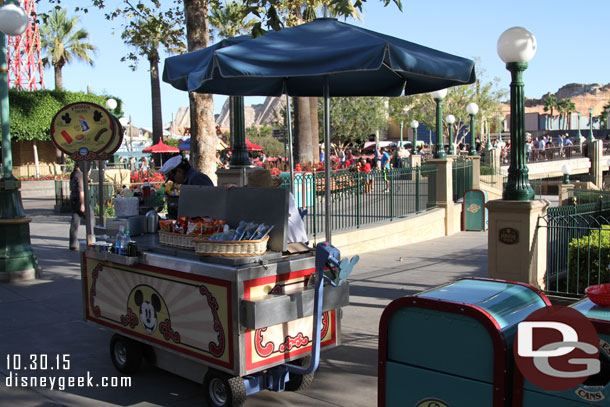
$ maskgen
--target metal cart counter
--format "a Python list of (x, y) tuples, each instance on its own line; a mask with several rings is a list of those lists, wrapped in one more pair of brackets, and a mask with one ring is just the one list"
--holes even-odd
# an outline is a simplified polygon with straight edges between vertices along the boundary
[[(302, 254), (288, 255), (273, 252), (256, 258), (195, 258), (192, 252), (180, 250), (150, 247), (133, 258), (88, 250), (82, 252), (82, 275), (85, 320), (107, 327), (125, 336), (154, 347), (159, 352), (170, 351), (229, 373), (241, 376), (301, 357), (311, 351), (312, 330), (313, 290), (305, 285), (315, 268), (313, 251)], [(328, 288), (324, 291), (321, 344), (323, 348), (339, 345), (340, 320), (337, 309), (349, 303), (348, 284)], [(174, 365), (170, 370), (197, 381), (205, 375), (206, 369), (195, 369), (198, 377), (192, 377), (192, 368), (183, 370)], [(157, 354), (157, 363), (164, 364)]]

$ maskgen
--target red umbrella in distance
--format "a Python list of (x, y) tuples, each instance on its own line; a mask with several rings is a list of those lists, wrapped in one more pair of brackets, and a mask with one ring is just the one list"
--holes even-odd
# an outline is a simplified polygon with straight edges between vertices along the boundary
[(142, 150), (142, 152), (147, 153), (178, 153), (181, 151), (177, 148), (163, 143), (163, 140), (160, 140), (158, 144), (153, 145)]
[[(262, 152), (263, 150), (264, 149), (260, 146), (251, 142), (246, 138), (245, 140), (246, 142), (247, 150), (249, 151)], [(230, 148), (230, 146), (229, 146), (226, 148)]]

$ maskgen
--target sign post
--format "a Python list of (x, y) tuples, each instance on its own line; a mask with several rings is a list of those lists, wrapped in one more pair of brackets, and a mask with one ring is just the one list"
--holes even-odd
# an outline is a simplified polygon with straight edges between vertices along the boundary
[(90, 213), (90, 199), (88, 177), (91, 161), (98, 160), (99, 164), (99, 199), (100, 221), (103, 226), (103, 166), (106, 159), (120, 147), (123, 135), (122, 127), (116, 118), (105, 109), (99, 105), (87, 102), (77, 102), (64, 107), (53, 117), (51, 124), (51, 138), (56, 147), (68, 155), (74, 160), (83, 162), (83, 186), (85, 198), (85, 208), (87, 244), (94, 243), (95, 239), (91, 226)]

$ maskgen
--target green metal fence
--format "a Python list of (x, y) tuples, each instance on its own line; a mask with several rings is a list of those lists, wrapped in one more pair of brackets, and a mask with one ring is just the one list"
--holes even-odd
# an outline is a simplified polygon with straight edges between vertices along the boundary
[(541, 227), (547, 227), (547, 269), (545, 279), (546, 291), (553, 293), (580, 295), (584, 293), (585, 288), (590, 285), (610, 282), (609, 268), (610, 264), (610, 201), (600, 201), (595, 203), (549, 208), (546, 217), (542, 218)]
[[(375, 170), (368, 173), (349, 170), (334, 171), (331, 175), (330, 185), (331, 191), (331, 225), (332, 231), (345, 230), (360, 227), (364, 225), (385, 221), (424, 211), (435, 205), (435, 180), (437, 171), (435, 166), (424, 165), (420, 167), (391, 169), (386, 172)], [(325, 205), (325, 179), (323, 171), (314, 173), (295, 173), (293, 192), (298, 207), (307, 211), (304, 221), (308, 235), (314, 237), (324, 233)], [(283, 187), (288, 188), (290, 183), (289, 176), (283, 176)]]
[(569, 198), (576, 198), (576, 202), (579, 204), (592, 203), (599, 203), (599, 201), (610, 201), (610, 191), (594, 191), (575, 189), (569, 190)]
[(453, 193), (453, 200), (456, 201), (462, 199), (465, 192), (473, 188), (473, 163), (472, 161), (459, 156), (457, 159), (453, 161), (452, 175)]

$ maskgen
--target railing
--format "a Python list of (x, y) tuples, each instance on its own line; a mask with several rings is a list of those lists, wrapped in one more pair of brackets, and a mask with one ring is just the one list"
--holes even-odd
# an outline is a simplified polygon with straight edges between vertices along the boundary
[(589, 285), (610, 282), (610, 201), (601, 201), (594, 203), (550, 208), (546, 216), (541, 219), (541, 227), (547, 227), (547, 269), (545, 279), (545, 290), (551, 293), (581, 295)]
[[(552, 145), (551, 147), (547, 147), (543, 150), (532, 148), (530, 151), (526, 152), (526, 159), (528, 163), (539, 162), (562, 160), (578, 157), (585, 157), (587, 146), (584, 142), (581, 147), (580, 145), (562, 146)], [(510, 150), (504, 149), (501, 155), (501, 165), (509, 165), (511, 161)]]
[(459, 157), (453, 161), (452, 177), (453, 191), (453, 198), (454, 202), (461, 199), (466, 191), (473, 188), (473, 165), (472, 161), (462, 157)]
[(481, 165), (480, 170), (480, 182), (485, 183), (499, 190), (503, 190), (505, 184), (507, 180), (507, 173), (500, 168), (497, 168), (485, 165)]
[(585, 204), (598, 203), (601, 201), (610, 201), (610, 191), (591, 191), (587, 190), (571, 189), (569, 192), (569, 198), (576, 198), (576, 203), (581, 204)]
[[(370, 174), (349, 170), (340, 170), (332, 172), (330, 181), (331, 195), (331, 231), (351, 229), (374, 223), (395, 219), (409, 214), (422, 212), (434, 206), (435, 198), (435, 189), (436, 167), (424, 165), (420, 167), (389, 169), (385, 175), (382, 171), (372, 170)], [(314, 173), (295, 173), (293, 192), (298, 207), (307, 210), (307, 214), (304, 218), (307, 233), (311, 238), (324, 233), (325, 205), (325, 179), (323, 171)], [(289, 176), (284, 176), (282, 187), (289, 188)]]

